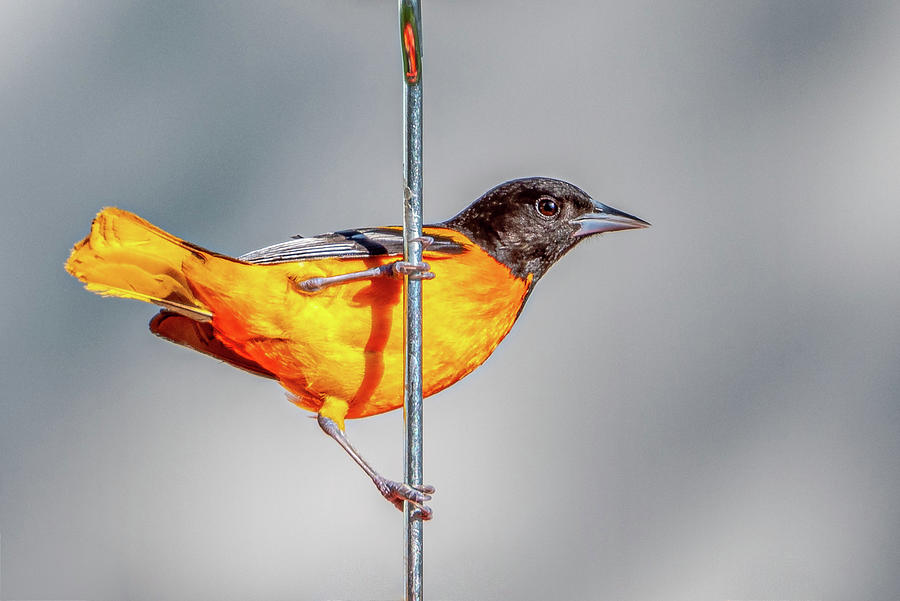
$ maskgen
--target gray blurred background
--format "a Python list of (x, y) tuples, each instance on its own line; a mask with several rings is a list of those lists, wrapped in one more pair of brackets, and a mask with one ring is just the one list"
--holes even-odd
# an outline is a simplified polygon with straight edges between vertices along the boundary
[[(900, 202), (900, 12), (896, 3), (804, 2), (476, 3), (425, 1), (425, 220), (446, 219), (499, 181), (530, 175), (558, 176), (655, 225), (649, 230), (609, 235), (579, 247), (546, 276), (510, 336), (481, 370), (426, 403), (426, 480), (436, 485), (435, 520), (426, 526), (426, 595), (433, 599), (895, 599), (900, 597)], [(402, 596), (403, 519), (305, 413), (287, 402), (279, 386), (155, 338), (146, 331), (152, 306), (94, 296), (62, 270), (63, 261), (101, 206), (118, 205), (206, 248), (236, 254), (299, 234), (401, 221), (401, 88), (395, 3), (96, 2), (4, 2), (0, 7), (0, 194), (2, 202), (2, 413), (0, 417), (0, 574), (3, 599), (388, 599)], [(402, 474), (402, 415), (395, 412), (348, 425), (352, 440), (390, 477)]]

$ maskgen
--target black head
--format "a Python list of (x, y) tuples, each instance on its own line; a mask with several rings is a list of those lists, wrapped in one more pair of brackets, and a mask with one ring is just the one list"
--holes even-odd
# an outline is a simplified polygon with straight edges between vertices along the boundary
[(464, 234), (499, 261), (508, 266), (515, 276), (525, 278), (531, 273), (536, 282), (553, 263), (586, 237), (604, 232), (647, 227), (647, 222), (597, 202), (576, 186), (560, 180), (545, 178), (527, 178), (506, 182), (490, 190), (460, 213), (443, 224)]

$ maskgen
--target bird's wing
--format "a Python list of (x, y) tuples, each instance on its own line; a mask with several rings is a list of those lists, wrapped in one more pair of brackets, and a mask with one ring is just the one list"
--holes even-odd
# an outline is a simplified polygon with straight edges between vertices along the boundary
[[(268, 264), (330, 258), (368, 257), (382, 255), (403, 255), (403, 233), (400, 227), (382, 227), (347, 230), (310, 237), (299, 237), (244, 254), (238, 259), (255, 264)], [(462, 244), (451, 237), (427, 230), (425, 234), (433, 238), (433, 242), (427, 246), (427, 251), (445, 254), (458, 254), (466, 250)]]

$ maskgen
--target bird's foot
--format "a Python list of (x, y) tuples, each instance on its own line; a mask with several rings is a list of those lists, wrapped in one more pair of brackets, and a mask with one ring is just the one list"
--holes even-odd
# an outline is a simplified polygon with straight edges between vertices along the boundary
[[(434, 278), (435, 274), (431, 272), (429, 264), (424, 262), (419, 263), (415, 263), (404, 261), (397, 261), (390, 264), (392, 272), (396, 275), (406, 275), (411, 279), (425, 280)], [(419, 243), (423, 250), (434, 243), (434, 238), (430, 236), (421, 236), (410, 240), (410, 243)]]
[(432, 279), (436, 276), (430, 269), (430, 265), (424, 262), (420, 263), (415, 263), (404, 261), (396, 261), (390, 264), (392, 272), (397, 275), (406, 275), (411, 279), (417, 279), (421, 280)]
[(394, 505), (398, 510), (403, 511), (404, 507), (404, 502), (408, 502), (415, 506), (414, 513), (423, 520), (430, 520), (433, 516), (433, 510), (424, 503), (431, 500), (435, 487), (428, 485), (410, 485), (400, 482), (393, 481), (379, 476), (373, 480), (376, 486), (384, 497)]
[[(323, 277), (315, 277), (296, 282), (296, 284), (301, 291), (308, 293), (313, 293), (330, 286), (367, 279), (389, 276), (407, 276), (411, 279), (422, 280), (432, 279), (436, 276), (430, 269), (429, 263), (424, 262), (416, 263), (399, 260), (381, 266), (362, 271)], [(433, 243), (434, 239), (428, 235), (410, 241), (420, 243), (424, 249)]]

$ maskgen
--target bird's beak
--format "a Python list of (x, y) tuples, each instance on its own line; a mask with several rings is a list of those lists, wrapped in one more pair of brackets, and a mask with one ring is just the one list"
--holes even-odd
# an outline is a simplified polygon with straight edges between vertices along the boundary
[(591, 234), (649, 227), (649, 223), (639, 218), (625, 213), (592, 199), (594, 211), (580, 216), (572, 220), (571, 223), (580, 226), (574, 235), (579, 238)]

